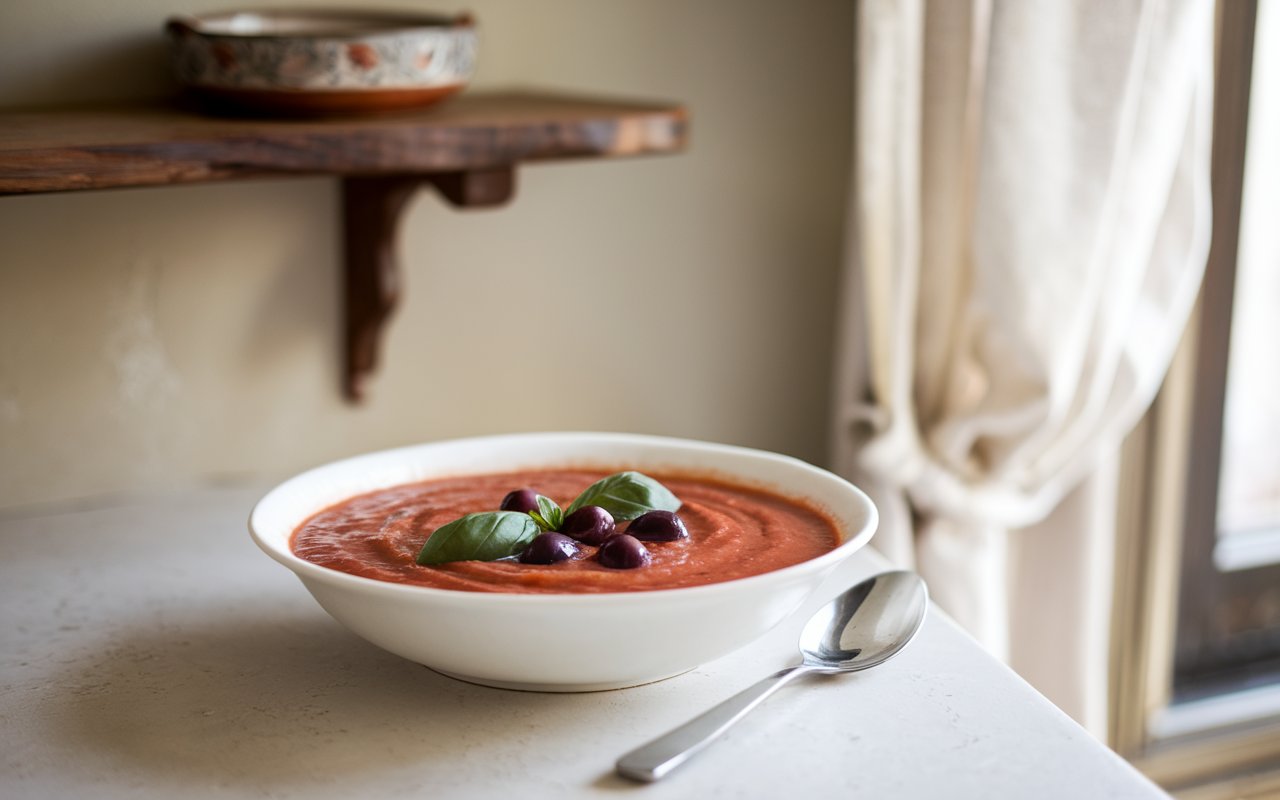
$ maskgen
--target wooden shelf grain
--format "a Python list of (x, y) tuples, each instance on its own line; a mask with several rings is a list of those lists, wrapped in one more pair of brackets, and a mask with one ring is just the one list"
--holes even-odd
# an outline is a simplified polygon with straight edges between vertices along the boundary
[(425, 109), (356, 117), (275, 119), (210, 116), (176, 105), (132, 105), (0, 112), (0, 195), (175, 185), (248, 178), (329, 175), (342, 179), (345, 314), (344, 393), (358, 401), (375, 366), (381, 331), (397, 302), (401, 282), (395, 255), (395, 234), (400, 213), (419, 185), (431, 184), (456, 207), (478, 207), (504, 204), (514, 193), (516, 166), (527, 162), (618, 157), (679, 152), (686, 145), (687, 115), (682, 105), (621, 101), (533, 91), (469, 92)]
[(675, 152), (684, 146), (687, 116), (680, 105), (632, 103), (545, 93), (517, 92), (468, 93), (427, 109), (370, 116), (315, 119), (262, 119), (207, 116), (174, 106), (127, 106), (0, 112), (0, 195), (176, 184), (273, 175), (363, 175), (452, 172), (512, 166), (526, 161), (612, 157)]

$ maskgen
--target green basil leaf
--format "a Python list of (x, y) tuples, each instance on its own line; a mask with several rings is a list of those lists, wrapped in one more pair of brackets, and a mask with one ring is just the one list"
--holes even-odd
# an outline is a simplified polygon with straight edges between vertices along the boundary
[(538, 516), (546, 523), (547, 530), (558, 531), (563, 523), (564, 512), (553, 500), (541, 495), (537, 495), (537, 501), (539, 508)]
[(541, 532), (539, 526), (528, 514), (512, 511), (500, 511), (469, 514), (439, 528), (430, 535), (416, 559), (421, 566), (468, 560), (492, 561), (518, 553)]
[(529, 511), (528, 514), (537, 524), (542, 531), (551, 531), (555, 530), (551, 523), (537, 511)]
[(634, 471), (626, 471), (609, 476), (593, 484), (574, 500), (565, 513), (570, 514), (584, 506), (593, 505), (606, 509), (618, 521), (628, 521), (652, 510), (678, 511), (682, 504), (668, 489), (654, 479)]

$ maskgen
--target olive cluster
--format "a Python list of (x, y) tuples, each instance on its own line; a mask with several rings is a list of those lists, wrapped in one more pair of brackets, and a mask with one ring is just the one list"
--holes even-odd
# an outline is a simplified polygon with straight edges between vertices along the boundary
[[(598, 547), (595, 557), (602, 566), (614, 569), (633, 569), (651, 564), (652, 557), (643, 542), (675, 541), (690, 536), (683, 522), (674, 512), (657, 510), (647, 512), (631, 521), (625, 532), (619, 531), (613, 515), (601, 506), (587, 505), (574, 511), (565, 517), (558, 531), (549, 531), (539, 534), (519, 555), (519, 562), (530, 564), (550, 564), (569, 559), (579, 554), (583, 544)], [(537, 494), (533, 489), (523, 488), (508, 493), (502, 501), (501, 510), (529, 513), (538, 511)]]

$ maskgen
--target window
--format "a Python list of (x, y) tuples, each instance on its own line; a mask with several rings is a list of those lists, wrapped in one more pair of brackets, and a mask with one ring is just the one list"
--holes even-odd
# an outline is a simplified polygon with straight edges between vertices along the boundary
[(1224, 198), (1220, 213), (1233, 215), (1239, 223), (1224, 218), (1222, 228), (1236, 228), (1235, 240), (1215, 244), (1205, 279), (1192, 413), (1192, 433), (1174, 680), (1174, 702), (1275, 682), (1280, 678), (1280, 218), (1280, 11), (1273, 2), (1259, 7), (1252, 49), (1253, 66), (1244, 72), (1248, 85), (1246, 143), (1231, 165), (1233, 198)]
[(1123, 496), (1133, 499), (1119, 521), (1122, 543), (1117, 562), (1115, 660), (1112, 678), (1112, 745), (1168, 788), (1187, 790), (1194, 797), (1259, 797), (1280, 794), (1280, 3), (1225, 0), (1219, 3), (1219, 38), (1213, 162), (1214, 227), (1211, 251), (1198, 312), (1152, 412), (1126, 446)]

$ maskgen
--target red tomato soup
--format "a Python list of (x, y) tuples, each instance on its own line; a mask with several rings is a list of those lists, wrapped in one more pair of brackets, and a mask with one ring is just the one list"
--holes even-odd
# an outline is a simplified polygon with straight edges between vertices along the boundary
[(840, 541), (835, 523), (827, 514), (792, 499), (715, 480), (681, 475), (648, 474), (671, 490), (683, 503), (678, 513), (691, 535), (684, 540), (644, 543), (653, 558), (649, 566), (624, 570), (605, 568), (594, 557), (597, 548), (583, 545), (579, 557), (546, 566), (508, 561), (463, 561), (430, 566), (417, 565), (415, 558), (432, 531), (468, 513), (497, 510), (506, 492), (527, 486), (567, 507), (580, 492), (610, 472), (558, 469), (456, 477), (403, 485), (357, 496), (313, 515), (295, 531), (290, 542), (293, 552), (305, 560), (340, 571), (380, 580), (463, 591), (522, 593), (591, 593), (657, 590), (702, 585), (760, 574), (806, 561), (834, 549)]

